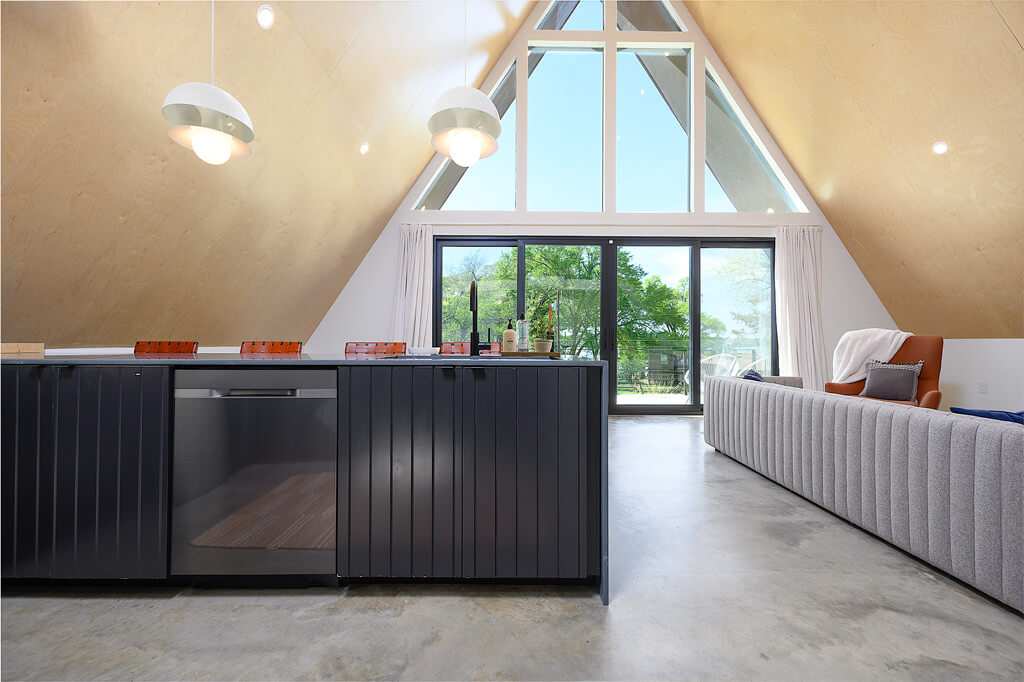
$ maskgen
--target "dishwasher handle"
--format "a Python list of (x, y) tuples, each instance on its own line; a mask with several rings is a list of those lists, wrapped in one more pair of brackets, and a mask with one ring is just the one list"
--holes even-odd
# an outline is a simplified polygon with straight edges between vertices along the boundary
[(334, 399), (338, 396), (336, 389), (312, 388), (176, 388), (174, 392), (174, 398), (226, 399), (249, 398), (305, 398)]
[(265, 389), (257, 388), (229, 388), (227, 389), (211, 389), (212, 397), (230, 398), (233, 397), (297, 397), (298, 389), (276, 388), (269, 388)]

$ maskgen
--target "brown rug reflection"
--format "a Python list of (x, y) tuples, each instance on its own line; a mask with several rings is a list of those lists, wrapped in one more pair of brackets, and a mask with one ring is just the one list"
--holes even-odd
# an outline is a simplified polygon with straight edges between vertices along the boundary
[(329, 549), (335, 548), (335, 477), (333, 473), (296, 474), (266, 494), (235, 512), (192, 540), (192, 545), (204, 547), (233, 548)]

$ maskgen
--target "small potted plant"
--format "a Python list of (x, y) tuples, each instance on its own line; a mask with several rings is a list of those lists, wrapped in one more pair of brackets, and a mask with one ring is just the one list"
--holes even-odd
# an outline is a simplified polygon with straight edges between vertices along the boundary
[(536, 352), (549, 353), (552, 349), (554, 333), (553, 316), (553, 309), (549, 307), (549, 315), (547, 321), (541, 317), (537, 317), (532, 321), (530, 333), (534, 341), (534, 348)]

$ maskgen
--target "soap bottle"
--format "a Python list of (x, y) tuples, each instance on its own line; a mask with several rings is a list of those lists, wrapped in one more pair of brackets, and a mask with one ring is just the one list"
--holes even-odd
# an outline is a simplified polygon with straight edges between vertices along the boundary
[(517, 348), (519, 352), (526, 352), (529, 350), (528, 327), (527, 323), (525, 319), (525, 314), (521, 313), (517, 322), (517, 326), (516, 330), (517, 334)]
[(512, 322), (512, 318), (509, 318), (507, 328), (502, 335), (502, 342), (501, 351), (503, 354), (508, 353), (513, 353), (517, 351), (517, 336), (516, 331), (513, 327)]

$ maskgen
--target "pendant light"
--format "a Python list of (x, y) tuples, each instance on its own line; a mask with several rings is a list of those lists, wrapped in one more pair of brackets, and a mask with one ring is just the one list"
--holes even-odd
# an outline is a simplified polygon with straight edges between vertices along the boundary
[(193, 151), (203, 161), (212, 165), (221, 165), (233, 158), (242, 158), (252, 153), (247, 143), (254, 139), (254, 133), (250, 117), (238, 100), (224, 90), (213, 85), (214, 25), (214, 2), (211, 0), (210, 83), (196, 82), (185, 83), (172, 89), (165, 98), (162, 109), (163, 116), (172, 124), (168, 135), (178, 144)]
[(431, 145), (440, 154), (450, 157), (455, 164), (464, 167), (470, 167), (479, 160), (490, 156), (497, 151), (497, 140), (502, 129), (496, 107), (488, 96), (480, 90), (467, 86), (467, 31), (466, 6), (464, 2), (464, 85), (451, 88), (442, 94), (434, 103), (428, 123), (428, 129), (432, 136)]

